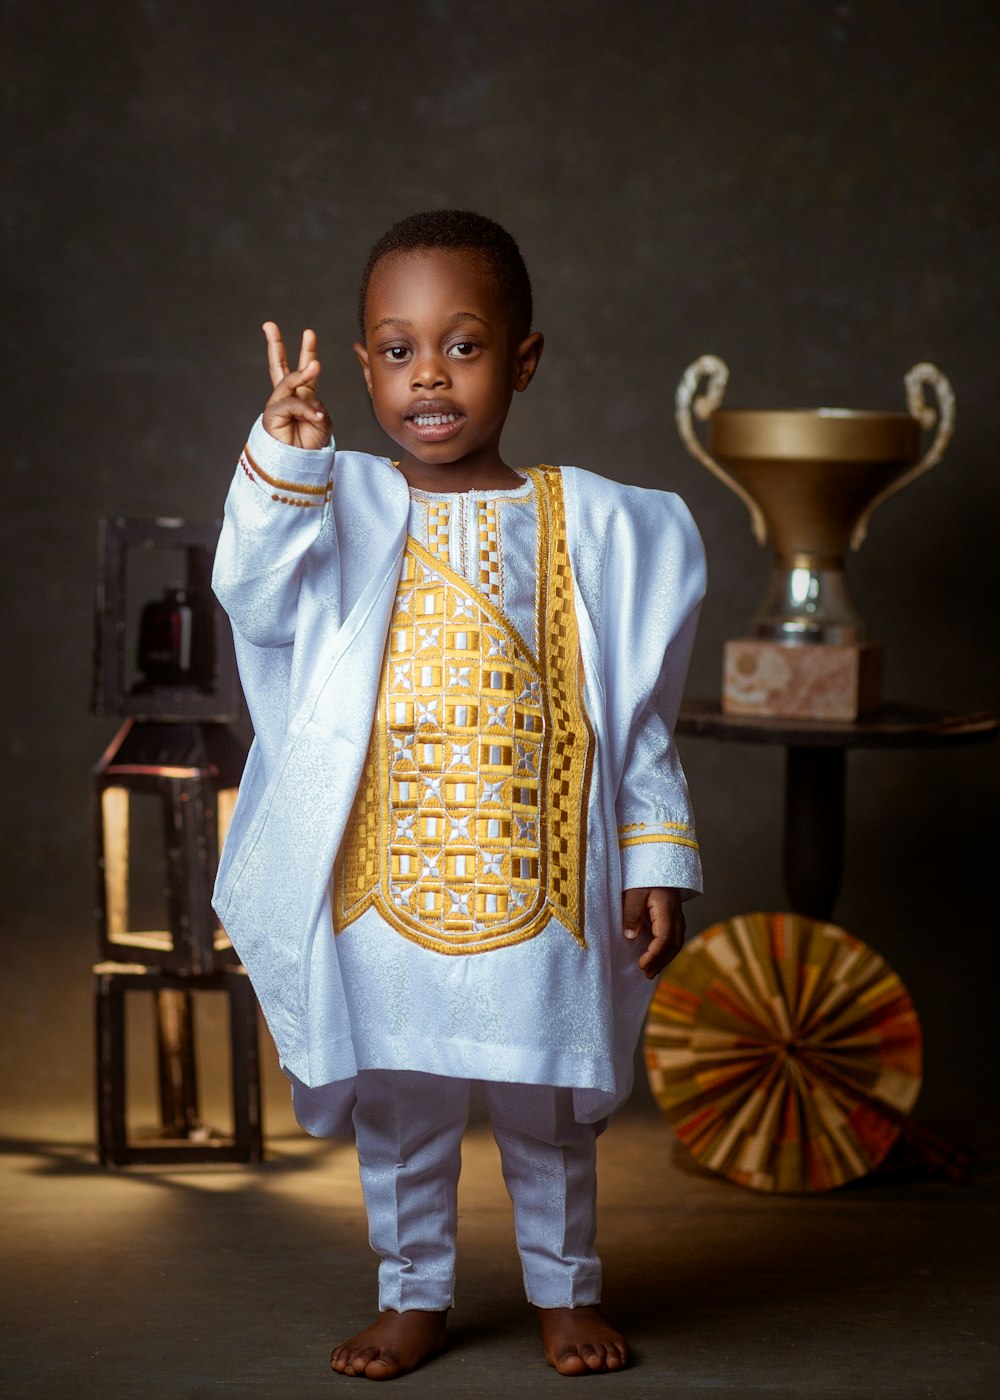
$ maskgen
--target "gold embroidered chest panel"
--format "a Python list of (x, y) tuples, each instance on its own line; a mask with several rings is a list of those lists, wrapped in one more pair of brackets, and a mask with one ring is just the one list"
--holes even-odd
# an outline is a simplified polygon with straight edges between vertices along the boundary
[(567, 544), (561, 473), (540, 467), (529, 472), (535, 511), (535, 650), (503, 612), (503, 563), (498, 511), (493, 501), (480, 502), (474, 551), (476, 586), (449, 565), (447, 505), (428, 506), (427, 545), (408, 537), (391, 619), (370, 743), (352, 814), (333, 872), (334, 929), (339, 934), (371, 906), (402, 936), (444, 955), (481, 953), (534, 938), (554, 916), (583, 944), (586, 817), (594, 743), (583, 700), (582, 667)]

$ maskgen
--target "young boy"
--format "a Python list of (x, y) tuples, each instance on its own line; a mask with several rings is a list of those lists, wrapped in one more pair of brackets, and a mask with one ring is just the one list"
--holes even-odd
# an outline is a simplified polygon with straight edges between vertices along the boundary
[(318, 395), (317, 336), (307, 329), (293, 370), (274, 322), (264, 325), (273, 390), (238, 465), (216, 563), (215, 589), (231, 617), (255, 738), (220, 867), (215, 906), (252, 978), (292, 1086), (297, 1118), (312, 1134), (356, 1136), (372, 1245), (380, 1259), (378, 1320), (332, 1352), (334, 1371), (381, 1380), (409, 1371), (442, 1349), (452, 1296), (460, 1145), (473, 1080), (484, 1086), (513, 1208), (527, 1295), (537, 1310), (547, 1359), (564, 1376), (618, 1370), (628, 1362), (626, 1339), (600, 1315), (600, 1263), (594, 1251), (595, 1139), (631, 1087), (632, 1057), (654, 979), (683, 943), (682, 901), (700, 889), (700, 870), (686, 787), (671, 738), (705, 580), (700, 539), (686, 509), (674, 495), (625, 487), (574, 468), (511, 469), (499, 449), (511, 397), (531, 383), (544, 343), (533, 327), (530, 282), (515, 241), (494, 222), (460, 210), (403, 219), (374, 246), (362, 281), (358, 354), (377, 420), (400, 449), (399, 462), (333, 449), (330, 418)]

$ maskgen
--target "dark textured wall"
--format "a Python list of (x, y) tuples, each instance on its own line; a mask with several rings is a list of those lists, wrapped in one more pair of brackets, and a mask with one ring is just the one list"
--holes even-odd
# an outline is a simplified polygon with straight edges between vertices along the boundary
[[(672, 392), (685, 365), (704, 350), (729, 360), (732, 405), (902, 407), (902, 372), (928, 357), (950, 374), (958, 397), (959, 432), (943, 466), (885, 507), (850, 570), (856, 601), (887, 650), (887, 692), (896, 698), (959, 706), (995, 702), (997, 208), (997, 8), (971, 0), (598, 3), (587, 0), (384, 0), (380, 3), (21, 3), (2, 4), (7, 134), (3, 144), (5, 245), (4, 646), (3, 1092), (52, 1111), (88, 1101), (92, 927), (87, 773), (114, 727), (87, 714), (96, 520), (103, 513), (211, 518), (220, 512), (234, 457), (267, 390), (259, 321), (319, 329), (326, 391), (341, 444), (382, 450), (351, 352), (356, 279), (369, 243), (395, 218), (420, 207), (466, 204), (499, 218), (519, 237), (537, 288), (537, 323), (548, 339), (540, 374), (513, 414), (506, 448), (515, 464), (554, 459), (684, 494), (705, 534), (712, 580), (688, 690), (717, 692), (722, 639), (739, 634), (763, 589), (768, 558), (752, 542), (742, 505), (681, 450), (672, 426)], [(928, 1036), (924, 1118), (977, 1142), (995, 1132), (984, 1113), (996, 1060), (990, 1027), (996, 939), (997, 748), (851, 757), (848, 856), (839, 921), (887, 955), (913, 990)], [(690, 741), (682, 745), (699, 815), (709, 893), (689, 910), (694, 929), (736, 912), (784, 906), (779, 870), (781, 756)]]

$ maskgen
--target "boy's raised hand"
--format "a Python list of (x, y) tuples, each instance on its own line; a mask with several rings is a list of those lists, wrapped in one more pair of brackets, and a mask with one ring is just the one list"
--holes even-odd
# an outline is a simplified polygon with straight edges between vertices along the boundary
[(623, 932), (626, 939), (635, 940), (643, 933), (650, 941), (637, 961), (648, 980), (655, 978), (680, 951), (683, 945), (686, 923), (682, 907), (680, 891), (676, 888), (660, 887), (638, 887), (623, 891)]
[(330, 441), (332, 425), (324, 406), (316, 395), (315, 386), (320, 372), (315, 331), (308, 329), (303, 332), (297, 368), (290, 372), (280, 329), (276, 323), (269, 321), (262, 324), (267, 344), (268, 364), (273, 390), (266, 403), (263, 414), (263, 427), (273, 437), (284, 444), (307, 449), (325, 448)]

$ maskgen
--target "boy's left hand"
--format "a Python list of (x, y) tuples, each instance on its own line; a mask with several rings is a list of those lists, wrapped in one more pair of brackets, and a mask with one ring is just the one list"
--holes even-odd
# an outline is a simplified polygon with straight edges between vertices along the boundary
[(666, 887), (641, 887), (623, 891), (623, 932), (626, 939), (633, 940), (644, 934), (651, 940), (638, 960), (638, 965), (648, 979), (654, 979), (678, 953), (683, 945), (686, 924), (679, 889)]

